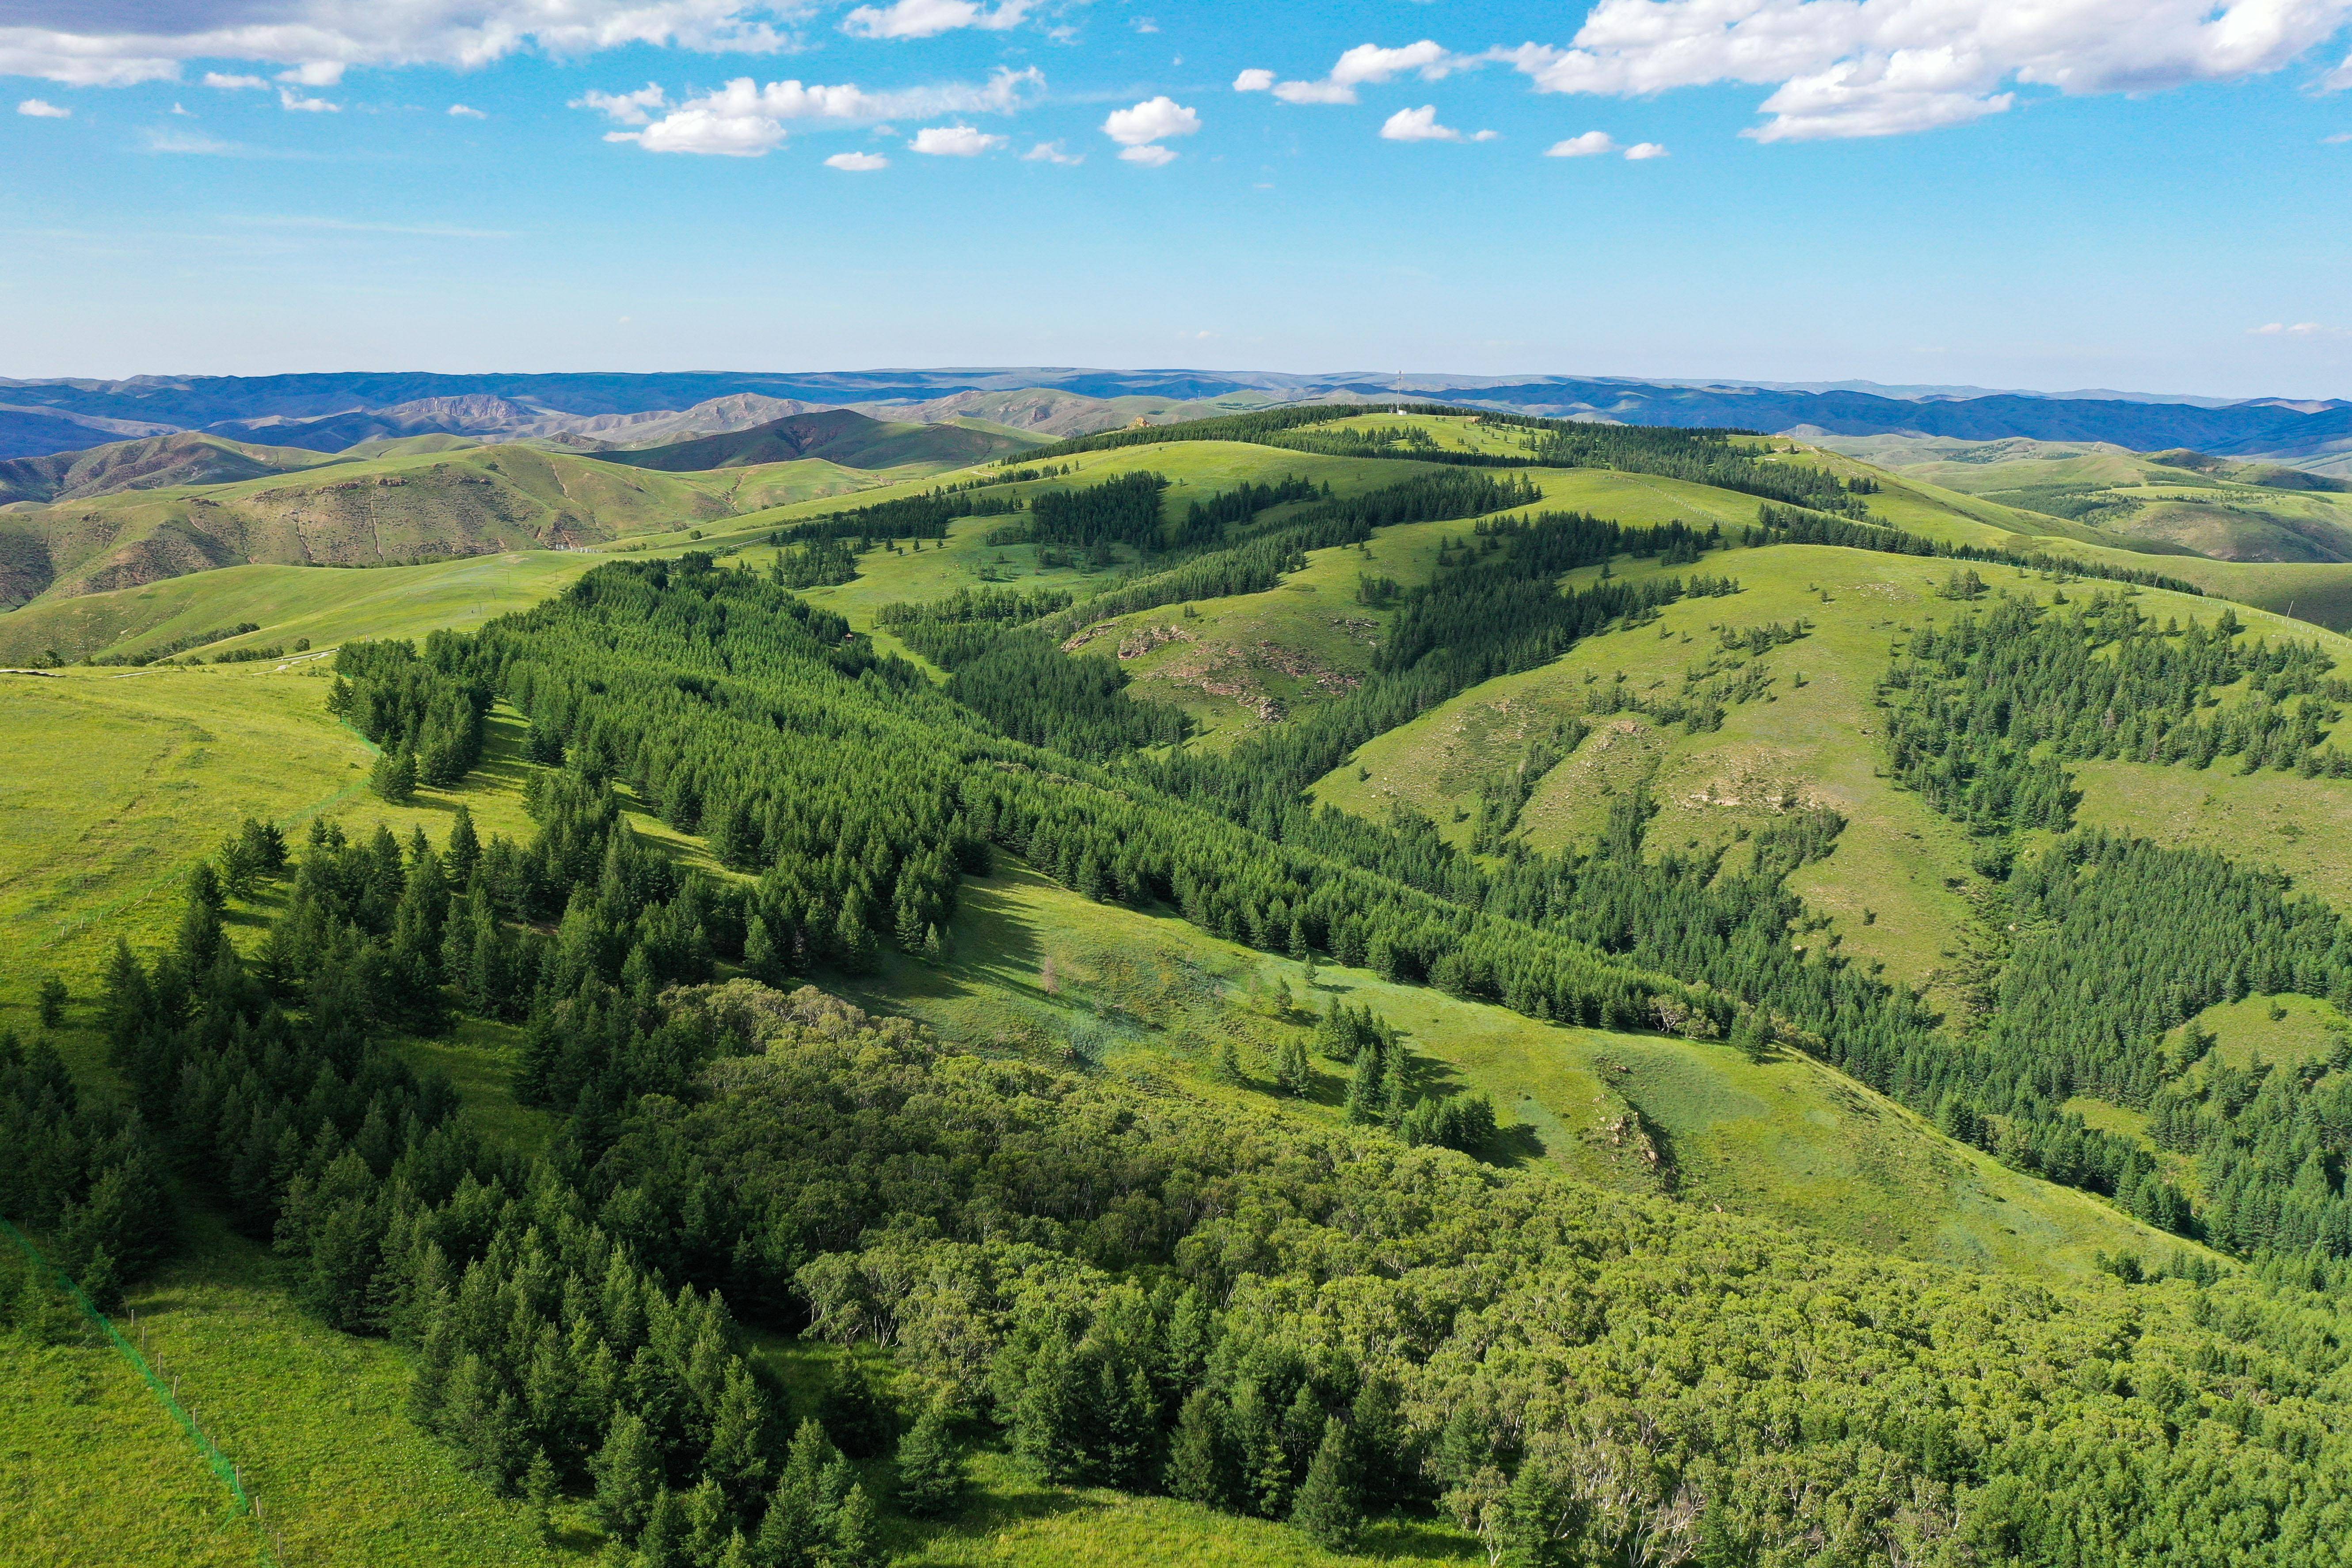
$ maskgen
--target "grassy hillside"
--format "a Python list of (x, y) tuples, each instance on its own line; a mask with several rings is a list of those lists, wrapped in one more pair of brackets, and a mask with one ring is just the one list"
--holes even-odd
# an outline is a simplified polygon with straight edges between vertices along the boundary
[(430, 555), (577, 547), (652, 531), (686, 530), (740, 512), (866, 488), (891, 476), (820, 458), (759, 463), (718, 473), (671, 475), (531, 447), (462, 445), (449, 451), (405, 443), (384, 456), (320, 460), (296, 474), (274, 474), (226, 484), (135, 490), (0, 513), (0, 604), (104, 592), (238, 563), (364, 565)]
[(250, 623), (259, 631), (202, 645), (200, 658), (247, 646), (288, 646), (305, 637), (319, 650), (352, 637), (416, 637), (443, 627), (467, 628), (551, 595), (593, 564), (598, 557), (584, 552), (532, 551), (475, 556), (415, 566), (338, 570), (278, 565), (232, 566), (108, 593), (47, 599), (0, 616), (0, 664), (26, 665), (54, 649), (68, 659), (92, 654), (136, 654), (185, 638)]
[(105, 445), (82, 451), (0, 461), (0, 504), (83, 500), (126, 490), (232, 483), (314, 467), (328, 459), (310, 450), (252, 445), (194, 432)]

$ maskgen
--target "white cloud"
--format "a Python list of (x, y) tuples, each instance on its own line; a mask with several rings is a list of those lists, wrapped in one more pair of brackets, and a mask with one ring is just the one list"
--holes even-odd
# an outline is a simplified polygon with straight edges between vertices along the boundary
[(1461, 132), (1437, 123), (1434, 105), (1426, 105), (1417, 109), (1400, 109), (1383, 123), (1380, 134), (1382, 139), (1403, 142), (1460, 142), (1465, 139)]
[(1354, 104), (1360, 100), (1352, 85), (1323, 79), (1311, 81), (1298, 80), (1282, 82), (1272, 89), (1274, 95), (1282, 101), (1294, 104)]
[(267, 89), (269, 84), (262, 77), (251, 75), (234, 75), (208, 71), (202, 79), (202, 85), (207, 88), (225, 90), (255, 89)]
[(1005, 143), (1005, 137), (982, 132), (968, 125), (921, 128), (908, 144), (912, 151), (924, 154), (971, 158)]
[(992, 11), (970, 0), (898, 0), (885, 7), (864, 5), (851, 11), (841, 26), (845, 33), (869, 38), (905, 39), (922, 38), (958, 29), (1005, 30), (1020, 24), (1034, 0), (1002, 0)]
[(1242, 70), (1232, 82), (1232, 89), (1237, 92), (1270, 91), (1275, 85), (1276, 74), (1270, 69), (1255, 68)]
[(150, 129), (146, 133), (146, 150), (151, 153), (165, 154), (235, 156), (244, 155), (247, 149), (198, 132)]
[(1396, 49), (1368, 43), (1349, 48), (1341, 55), (1328, 77), (1318, 81), (1286, 81), (1272, 88), (1278, 100), (1294, 104), (1350, 104), (1359, 101), (1355, 88), (1366, 84), (1381, 84), (1411, 70), (1425, 80), (1435, 80), (1479, 63), (1478, 58), (1454, 56), (1432, 40), (1424, 39)]
[(1603, 155), (1617, 150), (1618, 145), (1608, 132), (1596, 130), (1558, 142), (1546, 151), (1546, 157), (1576, 158)]
[(452, 103), (446, 111), (452, 118), (481, 120), (488, 118), (486, 113), (463, 103)]
[(340, 112), (341, 105), (315, 97), (303, 97), (290, 89), (281, 88), (279, 93), (281, 107), (289, 111), (308, 112)]
[(2322, 138), (2322, 145), (2336, 145), (2352, 142), (2352, 132), (2340, 132)]
[(585, 108), (604, 113), (618, 123), (637, 126), (647, 124), (653, 111), (667, 107), (666, 93), (658, 85), (648, 83), (645, 88), (625, 94), (613, 94), (592, 89), (569, 103), (568, 107)]
[(22, 116), (37, 118), (61, 119), (71, 117), (72, 110), (56, 105), (40, 99), (35, 98), (20, 101), (16, 111)]
[[(793, 42), (772, 19), (795, 8), (768, 0), (279, 0), (268, 5), (192, 4), (89, 6), (65, 0), (20, 0), (8, 14), (26, 20), (0, 27), (0, 75), (33, 76), (71, 85), (116, 86), (180, 79), (184, 65), (199, 61), (243, 59), (291, 68), (295, 86), (332, 86), (347, 68), (419, 64), (471, 68), (532, 48), (561, 58), (637, 45), (675, 47), (708, 52), (775, 52)], [(143, 14), (138, 28), (106, 26), (98, 16)], [(244, 14), (233, 19), (213, 20), (226, 10)]]
[(2336, 337), (2344, 334), (2317, 321), (2304, 321), (2295, 323), (2272, 322), (2250, 330), (2250, 335), (2308, 337)]
[(1568, 48), (1532, 44), (1497, 53), (1547, 91), (1633, 96), (1730, 80), (1775, 88), (1760, 107), (1769, 119), (1744, 133), (1766, 142), (1895, 134), (1974, 121), (2012, 107), (2015, 85), (2052, 87), (2068, 94), (2144, 93), (2200, 81), (2228, 80), (2278, 69), (2331, 37), (2352, 13), (2352, 0), (2041, 0), (2028, 6), (2014, 0), (1598, 0)]
[(1105, 133), (1126, 147), (1133, 147), (1177, 136), (1194, 134), (1202, 124), (1195, 110), (1180, 105), (1164, 94), (1111, 112), (1101, 126)]
[(1146, 167), (1160, 167), (1175, 161), (1179, 155), (1172, 150), (1156, 143), (1144, 143), (1126, 147), (1118, 154), (1121, 160)]
[(1623, 155), (1628, 161), (1645, 161), (1665, 158), (1670, 155), (1668, 151), (1662, 143), (1643, 142), (1633, 145), (1625, 149)]
[(2338, 90), (2352, 89), (2352, 55), (2348, 55), (2343, 64), (2324, 79), (2323, 86), (2329, 90)]
[(1084, 154), (1069, 154), (1060, 140), (1049, 142), (1038, 142), (1027, 153), (1022, 155), (1023, 161), (1049, 163), (1059, 165), (1076, 165), (1084, 162)]
[(883, 155), (868, 153), (855, 152), (834, 154), (824, 160), (824, 166), (846, 172), (858, 173), (874, 172), (888, 167), (888, 159)]
[[(986, 84), (952, 84), (875, 93), (851, 84), (825, 85), (790, 80), (760, 85), (743, 77), (718, 89), (672, 106), (656, 85), (621, 96), (590, 91), (573, 104), (603, 112), (620, 124), (645, 128), (607, 132), (606, 141), (634, 141), (648, 151), (743, 156), (761, 155), (784, 142), (787, 123), (797, 120), (867, 124), (897, 118), (955, 112), (1010, 112), (1024, 106), (1026, 89), (1044, 87), (1044, 76), (1034, 68), (1017, 72), (999, 67)], [(656, 110), (667, 110), (659, 121), (650, 118)]]

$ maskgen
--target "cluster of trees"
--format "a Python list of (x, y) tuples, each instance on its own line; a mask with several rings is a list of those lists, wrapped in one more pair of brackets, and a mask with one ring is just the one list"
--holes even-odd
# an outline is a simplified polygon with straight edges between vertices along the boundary
[(946, 691), (1009, 738), (1073, 757), (1105, 759), (1143, 747), (1180, 742), (1192, 729), (1190, 717), (1171, 705), (1135, 700), (1129, 695), (1129, 676), (1115, 658), (1066, 656), (1050, 632), (989, 620), (925, 620), (900, 621), (894, 628), (911, 649), (952, 672)]
[[(1939, 799), (1964, 796), (1979, 778), (2004, 778), (2032, 767), (2101, 759), (2207, 767), (2234, 758), (2242, 773), (2268, 769), (2341, 778), (2352, 773), (2352, 758), (2323, 742), (2352, 692), (2315, 644), (2247, 638), (2233, 611), (2225, 609), (2210, 628), (2199, 622), (2157, 624), (2125, 597), (2102, 594), (2082, 606), (2044, 609), (2031, 601), (2005, 596), (1986, 614), (1915, 631), (1886, 682), (1908, 695), (1890, 736), (1906, 780)], [(2214, 695), (2242, 684), (2243, 698), (2220, 704)]]
[(1582, 719), (1570, 717), (1556, 720), (1550, 728), (1529, 738), (1515, 763), (1488, 772), (1479, 778), (1472, 836), (1473, 853), (1494, 856), (1502, 852), (1505, 840), (1517, 825), (1518, 816), (1542, 780), (1581, 744), (1591, 731)]
[(927, 602), (891, 602), (877, 610), (877, 622), (886, 626), (897, 626), (919, 621), (1018, 623), (1037, 619), (1066, 608), (1073, 598), (1067, 591), (1046, 589), (1020, 590), (966, 586), (943, 598)]
[(2036, 572), (2125, 583), (2196, 596), (2203, 594), (2195, 584), (2155, 572), (2039, 552), (2021, 552), (1972, 545), (1955, 545), (1874, 522), (1858, 522), (1795, 506), (1766, 504), (1759, 505), (1758, 527), (1744, 531), (1746, 543), (1758, 546), (1780, 543), (1819, 544), (1890, 553), (2004, 564)]
[[(9, 1152), (0, 1163), (0, 1216), (49, 1238), (50, 1256), (102, 1310), (110, 1310), (121, 1289), (169, 1255), (176, 1238), (175, 1213), (166, 1185), (166, 1155), (139, 1115), (83, 1094), (53, 1047), (44, 1040), (25, 1047), (13, 1032), (0, 1031), (0, 1145)], [(45, 1287), (28, 1270), (23, 1281), (9, 1279), (34, 1300), (26, 1320), (47, 1322), (55, 1314)]]
[(1139, 471), (1117, 476), (1090, 486), (1037, 492), (1030, 500), (1033, 538), (1041, 542), (1087, 546), (1125, 542), (1150, 552), (1162, 543), (1163, 496), (1170, 481), (1157, 473)]
[(781, 549), (772, 564), (771, 580), (782, 588), (800, 589), (845, 584), (858, 576), (857, 550), (848, 540), (838, 538), (820, 538), (808, 541), (797, 546)]
[[(2207, 1007), (2254, 994), (2303, 992), (2352, 1010), (2352, 928), (2319, 900), (2290, 897), (2280, 878), (2212, 855), (2071, 827), (2077, 793), (2064, 763), (2083, 757), (2206, 763), (2233, 742), (2253, 763), (2334, 773), (2337, 752), (2313, 747), (2343, 689), (2315, 647), (2247, 640), (2231, 611), (2212, 626), (2157, 627), (2126, 601), (2105, 595), (2072, 611), (2004, 598), (1987, 614), (1915, 632), (1888, 670), (1888, 744), (1895, 775), (1988, 840), (1978, 868), (1999, 881), (1998, 925), (2010, 931), (1982, 1034), (1945, 1050), (1967, 1068), (1940, 1090), (1938, 1117), (2026, 1168), (2111, 1190), (2137, 1214), (2241, 1251), (2352, 1253), (2352, 1212), (2324, 1131), (2352, 1088), (2330, 1063), (2266, 1083), (2261, 1122), (2241, 1121), (2240, 1084), (2220, 1069), (2187, 1079), (2166, 1037)], [(2197, 1154), (2202, 1213), (2153, 1170), (2046, 1109), (2079, 1093), (2160, 1115), (2164, 1146)], [(2016, 853), (2017, 836), (2039, 828), (2066, 835), (2028, 855)], [(2215, 711), (2218, 690), (2242, 685), (2246, 696)]]
[[(412, 790), (416, 782), (443, 788), (460, 780), (478, 763), (483, 745), (485, 721), (494, 698), (488, 685), (457, 672), (464, 643), (452, 633), (433, 633), (422, 656), (407, 640), (349, 644), (338, 650), (328, 707), (393, 759)], [(380, 774), (380, 789), (395, 773)]]
[(1603, 425), (1489, 413), (1481, 416), (1481, 424), (1531, 432), (1530, 456), (1544, 467), (1598, 468), (1654, 474), (1859, 519), (1868, 514), (1858, 495), (1828, 471), (1809, 465), (1769, 462), (1735, 442), (1732, 431)]
[(247, 623), (184, 635), (136, 654), (92, 655), (83, 662), (95, 666), (122, 666), (145, 667), (194, 648), (259, 630), (258, 623)]
[[(978, 494), (983, 486), (968, 483), (935, 489), (925, 493), (839, 510), (769, 532), (767, 542), (777, 548), (829, 540), (945, 539), (950, 522), (964, 517), (1003, 515), (1021, 510), (1018, 496)], [(1020, 475), (987, 480), (987, 486), (1008, 484)]]
[(1258, 513), (1275, 506), (1330, 498), (1328, 483), (1319, 486), (1302, 476), (1286, 475), (1271, 484), (1246, 482), (1233, 489), (1215, 493), (1207, 502), (1194, 501), (1189, 506), (1176, 539), (1181, 545), (1224, 540), (1252, 524)]
[(763, 1053), (719, 1058), (686, 1105), (646, 1110), (586, 1177), (585, 1194), (644, 1257), (687, 1278), (734, 1277), (740, 1311), (760, 1299), (839, 1342), (890, 1346), (910, 1405), (957, 1411), (1055, 1480), (1161, 1492), (1294, 1524), (1344, 1548), (1371, 1514), (1435, 1509), (1517, 1562), (1750, 1561), (1801, 1539), (1834, 1561), (2016, 1558), (2080, 1565), (2236, 1550), (2305, 1561), (2342, 1507), (2347, 1426), (2326, 1299), (2249, 1281), (2052, 1289), (1856, 1257), (1662, 1203), (1609, 1200), (1542, 1176), (1500, 1176), (1450, 1154), (1060, 1075), (1024, 1063), (962, 1057), (922, 1031), (803, 993), (770, 1002)]

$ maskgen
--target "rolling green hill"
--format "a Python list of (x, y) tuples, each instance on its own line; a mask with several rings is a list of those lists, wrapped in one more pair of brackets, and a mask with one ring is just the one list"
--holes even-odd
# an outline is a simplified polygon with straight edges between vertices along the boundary
[[(830, 1475), (876, 1506), (867, 1563), (1286, 1563), (1506, 1561), (1538, 1525), (1585, 1561), (1774, 1561), (1792, 1542), (1928, 1563), (2164, 1561), (2318, 1561), (2345, 1493), (2352, 1238), (2338, 1167), (2352, 1000), (2352, 779), (2333, 761), (2352, 641), (2252, 605), (2332, 568), (2151, 552), (2110, 528), (1783, 440), (1603, 432), (1622, 467), (1528, 467), (1547, 427), (1388, 413), (1095, 443), (950, 472), (867, 471), (854, 498), (808, 489), (823, 459), (683, 471), (586, 468), (623, 485), (600, 544), (363, 571), (242, 563), (0, 616), (0, 656), (60, 638), (129, 653), (252, 622), (203, 652), (288, 644), (257, 663), (0, 675), (0, 1026), (58, 1047), (82, 1094), (169, 1128), (177, 1253), (135, 1271), (125, 1300), (263, 1499), (290, 1562), (573, 1563), (672, 1550), (721, 1563), (728, 1525), (856, 1510), (773, 1488), (803, 1416), (857, 1444), (858, 1380), (972, 1449), (969, 1489), (941, 1520), (920, 1517), (883, 1439)], [(0, 1445), (73, 1522), (38, 1524), (38, 1551), (245, 1562), (257, 1542), (118, 1361), (67, 1342), (0, 1394)], [(1762, 501), (1800, 491), (1829, 515), (2038, 563), (1746, 539)], [(302, 864), (192, 913), (189, 874), (247, 815), (278, 823)], [(548, 455), (506, 447), (394, 457), (536, 497), (592, 482)], [(396, 757), (441, 759), (480, 711), (480, 760), (404, 797)], [(2164, 702), (2106, 718), (2068, 694), (2139, 670)], [(2244, 605), (2087, 575), (2103, 566), (2232, 585)], [(1015, 738), (1080, 711), (1097, 721), (1067, 755)], [(2174, 738), (2215, 727), (2200, 766), (2139, 728), (2160, 706)], [(362, 639), (464, 630), (415, 662)], [(654, 1447), (638, 1514), (615, 1500), (638, 1441)], [(33, 1226), (93, 1268), (83, 1225)]]

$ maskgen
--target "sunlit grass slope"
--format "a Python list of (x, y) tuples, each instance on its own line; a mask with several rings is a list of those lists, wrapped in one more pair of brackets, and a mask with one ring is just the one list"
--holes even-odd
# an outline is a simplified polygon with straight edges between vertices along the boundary
[(29, 664), (54, 649), (69, 659), (90, 654), (137, 654), (180, 639), (250, 623), (259, 631), (203, 646), (202, 657), (246, 646), (288, 645), (305, 637), (319, 649), (350, 637), (418, 637), (435, 629), (471, 629), (488, 619), (549, 597), (598, 563), (600, 556), (579, 552), (519, 552), (470, 557), (415, 566), (345, 571), (272, 564), (234, 566), (108, 593), (47, 600), (0, 616), (0, 663)]

